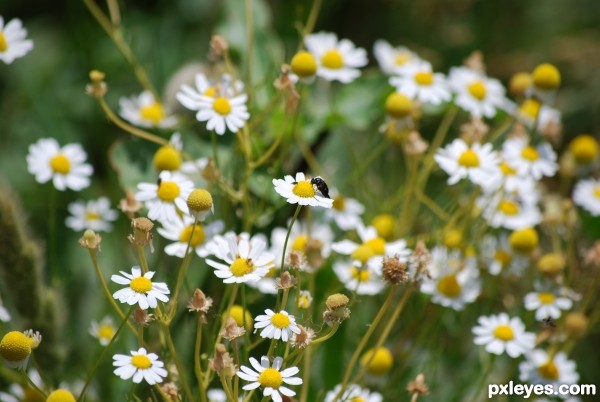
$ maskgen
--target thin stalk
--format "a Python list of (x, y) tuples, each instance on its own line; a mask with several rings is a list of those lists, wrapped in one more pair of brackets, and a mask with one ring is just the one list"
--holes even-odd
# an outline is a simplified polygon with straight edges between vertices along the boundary
[(302, 33), (302, 38), (310, 34), (313, 30), (323, 2), (323, 0), (314, 0), (307, 22)]
[(185, 256), (180, 264), (177, 281), (175, 291), (172, 299), (173, 303), (172, 312), (174, 312), (177, 305), (178, 301), (179, 294), (181, 289), (187, 268), (188, 267), (192, 257), (191, 248), (191, 244), (198, 220), (197, 215), (194, 220), (192, 228), (187, 244), (185, 252)]
[(288, 228), (284, 242), (284, 246), (283, 246), (281, 262), (280, 269), (284, 270), (284, 265), (287, 246), (291, 232), (293, 226), (299, 214), (302, 207), (302, 205), (298, 204), (297, 206), (294, 214)]
[(98, 98), (98, 101), (101, 107), (109, 119), (120, 128), (128, 132), (133, 135), (160, 145), (167, 145), (168, 141), (160, 137), (142, 130), (127, 123), (120, 118), (116, 115), (114, 113), (103, 98)]
[(182, 366), (177, 354), (175, 348), (170, 332), (168, 325), (163, 324), (162, 326), (168, 349), (174, 362), (180, 376), (180, 382), (183, 388), (186, 395), (187, 400), (193, 401), (193, 395), (186, 378), (184, 367)]
[(202, 314), (198, 314), (198, 320), (197, 324), (195, 345), (194, 352), (194, 361), (195, 373), (197, 380), (201, 402), (206, 402), (206, 389), (203, 380), (201, 365), (200, 360), (200, 355), (202, 335), (202, 331), (203, 323), (204, 318)]
[(60, 277), (57, 271), (58, 264), (57, 263), (57, 251), (56, 232), (57, 210), (57, 203), (58, 191), (53, 185), (52, 187), (50, 197), (50, 205), (49, 228), (49, 262), (50, 270), (49, 268), (52, 283), (56, 283)]
[(252, 74), (252, 69), (254, 46), (254, 31), (253, 8), (253, 0), (245, 0), (246, 31), (247, 47), (246, 74), (246, 80), (247, 86), (248, 98), (251, 99), (251, 94), (250, 92), (253, 85)]
[(31, 379), (25, 370), (19, 372), (21, 373), (21, 374), (29, 386), (37, 391), (41, 395), (46, 399), (47, 398), (47, 394), (35, 384), (33, 380), (31, 380)]

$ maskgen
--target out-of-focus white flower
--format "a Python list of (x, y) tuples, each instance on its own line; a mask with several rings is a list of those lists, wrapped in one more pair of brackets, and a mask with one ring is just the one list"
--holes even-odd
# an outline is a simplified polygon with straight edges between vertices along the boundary
[(451, 94), (447, 85), (446, 79), (442, 73), (433, 73), (431, 64), (422, 60), (418, 60), (410, 63), (399, 72), (399, 76), (391, 77), (389, 81), (391, 85), (395, 87), (397, 91), (403, 93), (412, 99), (415, 99), (423, 103), (428, 103), (434, 105), (438, 105), (451, 99)]
[(482, 316), (478, 318), (478, 325), (471, 330), (475, 336), (474, 343), (478, 345), (484, 345), (487, 352), (499, 355), (505, 352), (511, 357), (514, 358), (533, 350), (535, 343), (535, 334), (527, 332), (525, 332), (525, 326), (519, 317), (510, 318), (505, 312), (500, 314), (488, 316)]
[(16, 59), (24, 56), (33, 49), (33, 41), (29, 39), (25, 39), (27, 35), (27, 30), (23, 28), (21, 20), (17, 18), (10, 20), (5, 26), (3, 17), (0, 15), (0, 60), (7, 64), (11, 64)]
[(368, 62), (366, 50), (358, 48), (348, 39), (341, 39), (340, 41), (335, 33), (320, 32), (314, 34), (308, 35), (304, 38), (304, 42), (308, 51), (315, 56), (318, 67), (316, 75), (330, 81), (339, 81), (343, 83), (350, 83), (361, 75), (359, 68), (366, 66)]
[(418, 56), (413, 52), (407, 48), (402, 46), (394, 47), (391, 44), (384, 40), (379, 39), (375, 42), (373, 51), (381, 69), (384, 73), (390, 75), (399, 74), (402, 70), (404, 68), (412, 62), (419, 60)]
[(87, 229), (108, 232), (112, 230), (112, 226), (111, 222), (117, 220), (118, 214), (116, 210), (111, 209), (110, 205), (110, 200), (106, 197), (101, 197), (96, 200), (90, 200), (86, 202), (79, 200), (71, 203), (67, 206), (71, 216), (67, 217), (65, 222), (66, 226), (76, 231), (81, 231)]
[(434, 157), (435, 160), (445, 172), (449, 174), (448, 182), (449, 186), (455, 184), (463, 178), (467, 178), (475, 184), (483, 186), (493, 180), (500, 174), (499, 165), (499, 157), (496, 152), (492, 150), (492, 144), (488, 143), (485, 144), (475, 143), (469, 146), (466, 142), (461, 139), (456, 139), (444, 148), (438, 150)]

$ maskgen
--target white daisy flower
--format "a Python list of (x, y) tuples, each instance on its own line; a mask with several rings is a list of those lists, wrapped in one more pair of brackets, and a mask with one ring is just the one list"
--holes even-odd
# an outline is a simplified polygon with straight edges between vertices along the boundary
[(233, 80), (230, 74), (223, 74), (220, 78), (220, 80), (213, 79), (208, 77), (202, 73), (197, 73), (195, 76), (195, 89), (186, 84), (182, 85), (179, 91), (176, 95), (177, 100), (188, 109), (193, 110), (199, 110), (195, 107), (199, 102), (203, 102), (201, 96), (212, 97), (216, 97), (221, 93), (225, 93), (231, 97), (244, 90), (244, 85), (242, 81), (237, 80)]
[(359, 295), (372, 295), (379, 294), (385, 286), (385, 282), (381, 279), (381, 272), (371, 265), (367, 264), (362, 267), (358, 266), (350, 261), (338, 261), (333, 264), (333, 269), (340, 282), (344, 284), (345, 288)]
[(211, 254), (226, 262), (226, 264), (210, 259), (206, 259), (206, 263), (215, 269), (214, 273), (218, 277), (222, 279), (224, 283), (236, 283), (255, 282), (265, 276), (274, 265), (274, 258), (272, 254), (266, 251), (266, 241), (257, 236), (251, 238), (246, 232), (238, 236), (234, 232), (229, 232), (222, 236), (216, 236), (207, 246)]
[(206, 157), (204, 158), (200, 158), (193, 161), (187, 161), (182, 163), (180, 170), (188, 179), (194, 182), (196, 188), (206, 188), (207, 181), (204, 175), (205, 169), (209, 164), (210, 160)]
[(1, 300), (0, 302), (0, 322), (8, 322), (11, 320), (11, 316), (7, 309), (3, 306)]
[(429, 103), (433, 105), (438, 105), (451, 99), (451, 94), (447, 86), (446, 80), (443, 74), (433, 72), (431, 64), (422, 60), (418, 60), (408, 64), (401, 72), (399, 76), (393, 77), (389, 80), (390, 84), (395, 87), (397, 91), (404, 94), (412, 99), (415, 99), (423, 103)]
[(295, 178), (287, 174), (282, 181), (282, 179), (273, 179), (273, 184), (276, 192), (286, 199), (288, 203), (292, 204), (307, 205), (311, 206), (329, 208), (333, 207), (333, 199), (324, 197), (321, 193), (316, 190), (310, 179), (307, 179), (303, 172), (297, 172)]
[(306, 290), (300, 290), (296, 300), (296, 304), (299, 309), (307, 309), (311, 306), (313, 299), (312, 295), (311, 295), (310, 291)]
[(448, 81), (449, 85), (456, 94), (455, 103), (473, 116), (491, 118), (495, 116), (497, 109), (503, 109), (506, 104), (505, 90), (500, 81), (487, 77), (484, 73), (472, 70), (466, 67), (455, 67), (450, 70)]
[[(271, 267), (266, 275), (255, 282), (247, 282), (247, 286), (257, 289), (260, 293), (267, 294), (271, 294), (275, 295), (279, 292), (276, 286), (276, 279), (279, 275), (277, 274), (281, 271), (274, 267)], [(280, 262), (280, 259), (275, 258), (274, 262)]]
[(158, 233), (165, 238), (174, 242), (165, 246), (164, 252), (168, 255), (183, 258), (190, 242), (190, 248), (189, 252), (195, 251), (198, 256), (202, 257), (206, 257), (211, 253), (206, 246), (213, 237), (223, 231), (224, 225), (222, 221), (216, 221), (207, 225), (203, 225), (197, 222), (194, 229), (194, 219), (190, 216), (183, 216), (181, 220), (170, 221), (164, 221), (161, 228), (157, 229)]
[(569, 310), (573, 304), (571, 300), (554, 292), (542, 291), (540, 292), (531, 292), (526, 295), (524, 299), (524, 305), (527, 310), (531, 311), (535, 310), (535, 316), (536, 320), (541, 321), (548, 318), (557, 319), (561, 317), (561, 310)]
[(377, 60), (382, 71), (386, 74), (391, 75), (398, 74), (404, 68), (412, 62), (419, 60), (419, 57), (413, 52), (404, 46), (392, 47), (391, 44), (384, 40), (379, 39), (375, 42), (373, 50), (375, 57)]
[(485, 345), (485, 350), (490, 353), (500, 355), (506, 352), (510, 357), (515, 358), (532, 350), (535, 345), (535, 334), (529, 332), (525, 332), (525, 326), (519, 317), (510, 318), (507, 313), (501, 313), (497, 315), (485, 316), (478, 317), (478, 325), (471, 330), (475, 336), (474, 341), (475, 345)]
[(562, 384), (576, 384), (579, 380), (579, 375), (576, 369), (576, 363), (568, 358), (564, 352), (558, 352), (552, 358), (546, 351), (539, 349), (535, 349), (526, 356), (527, 360), (519, 364), (519, 380), (532, 384), (550, 384), (557, 388)]
[(505, 161), (501, 161), (499, 165), (500, 169), (499, 170), (500, 173), (483, 185), (484, 192), (489, 194), (501, 190), (507, 194), (516, 195), (531, 204), (539, 202), (539, 194), (536, 188), (536, 181), (530, 176), (523, 176), (518, 174), (515, 168), (511, 166)]
[(297, 393), (282, 384), (293, 385), (299, 385), (303, 383), (302, 379), (298, 377), (294, 377), (300, 370), (296, 367), (290, 367), (281, 371), (283, 361), (283, 357), (274, 357), (273, 364), (271, 368), (268, 356), (262, 356), (260, 365), (255, 358), (251, 357), (249, 360), (254, 370), (246, 366), (241, 366), (237, 374), (241, 379), (251, 382), (243, 387), (244, 390), (252, 390), (260, 387), (264, 387), (263, 394), (266, 397), (270, 397), (275, 402), (283, 402), (282, 395), (289, 397), (296, 395)]
[(170, 297), (166, 296), (170, 293), (166, 283), (152, 282), (151, 280), (156, 272), (149, 271), (142, 275), (141, 270), (139, 266), (132, 267), (131, 274), (120, 270), (121, 275), (112, 275), (111, 280), (116, 283), (122, 285), (128, 285), (128, 287), (119, 290), (113, 294), (113, 298), (130, 305), (139, 304), (140, 309), (157, 308), (157, 300), (167, 303)]
[(382, 402), (383, 400), (382, 394), (363, 388), (356, 384), (348, 384), (344, 391), (337, 400), (336, 397), (340, 392), (342, 387), (340, 383), (332, 390), (327, 392), (324, 402), (332, 402), (336, 401), (347, 402)]
[[(304, 253), (310, 269), (316, 269), (320, 267), (324, 261), (330, 256), (332, 243), (334, 235), (329, 225), (314, 222), (310, 225), (298, 220), (291, 229), (286, 252), (289, 253), (293, 251)], [(271, 250), (275, 257), (275, 261), (279, 264), (282, 258), (283, 249), (287, 232), (287, 228), (274, 228), (271, 234)]]
[(262, 329), (259, 335), (264, 338), (275, 339), (280, 339), (284, 342), (288, 342), (294, 334), (300, 334), (300, 329), (296, 323), (295, 317), (284, 310), (282, 310), (277, 313), (269, 309), (265, 309), (266, 314), (257, 316), (254, 323), (255, 333), (258, 329)]
[(600, 179), (593, 179), (589, 179), (581, 180), (575, 185), (572, 196), (574, 203), (592, 214), (592, 216), (600, 216)]
[(67, 217), (65, 222), (66, 226), (76, 231), (81, 231), (87, 229), (98, 231), (110, 232), (112, 228), (111, 222), (117, 220), (118, 214), (116, 210), (111, 209), (110, 204), (110, 200), (106, 197), (101, 197), (96, 200), (90, 200), (86, 202), (79, 200), (71, 203), (67, 206), (71, 216)]
[(479, 207), (483, 209), (482, 215), (492, 227), (497, 228), (501, 227), (512, 230), (517, 230), (534, 226), (541, 222), (542, 218), (542, 214), (536, 204), (533, 204), (513, 194), (511, 195), (498, 193), (491, 195), (485, 195), (477, 200)]
[(332, 189), (330, 192), (332, 196), (333, 200), (332, 208), (325, 211), (325, 219), (329, 221), (333, 220), (341, 230), (351, 230), (357, 228), (362, 222), (361, 216), (364, 212), (365, 208), (360, 202), (352, 198), (344, 197)]
[(475, 143), (470, 146), (461, 139), (456, 139), (444, 148), (438, 149), (434, 157), (435, 160), (444, 171), (450, 175), (448, 179), (448, 184), (451, 185), (455, 184), (463, 178), (467, 178), (475, 184), (482, 186), (494, 179), (500, 174), (499, 167), (499, 157), (496, 152), (492, 150), (492, 144), (488, 143), (485, 144)]
[(315, 56), (318, 67), (316, 75), (330, 81), (339, 81), (342, 83), (350, 83), (361, 75), (359, 68), (366, 66), (368, 62), (366, 50), (358, 48), (348, 39), (341, 39), (340, 41), (335, 33), (320, 32), (308, 35), (304, 38), (304, 42), (308, 51)]
[(131, 355), (115, 354), (113, 357), (113, 366), (118, 367), (114, 370), (114, 374), (124, 380), (132, 379), (134, 383), (139, 383), (143, 380), (152, 385), (162, 382), (164, 377), (167, 377), (168, 373), (164, 368), (164, 363), (158, 359), (158, 355), (154, 353), (147, 353), (146, 349), (142, 347), (135, 351), (131, 351)]
[(377, 230), (373, 226), (366, 227), (361, 223), (356, 230), (362, 243), (359, 244), (349, 240), (344, 240), (332, 244), (332, 249), (338, 253), (351, 256), (352, 260), (359, 264), (369, 264), (376, 270), (381, 268), (384, 257), (394, 256), (395, 255), (399, 257), (400, 261), (404, 262), (408, 261), (411, 250), (406, 247), (406, 241), (401, 239), (393, 242), (387, 242), (377, 234)]
[(16, 59), (24, 56), (33, 49), (33, 41), (29, 39), (25, 39), (27, 35), (27, 30), (23, 28), (21, 20), (16, 18), (11, 20), (5, 25), (3, 17), (0, 15), (0, 60), (7, 64), (11, 64)]
[(475, 259), (465, 259), (460, 251), (448, 252), (447, 248), (438, 246), (431, 251), (431, 259), (428, 269), (430, 277), (424, 279), (420, 288), (421, 292), (432, 295), (432, 302), (458, 311), (463, 310), (466, 305), (475, 301), (481, 292), (481, 285)]
[(483, 260), (483, 264), (487, 269), (490, 274), (495, 276), (501, 273), (505, 274), (509, 272), (520, 276), (529, 264), (529, 259), (524, 256), (514, 253), (508, 241), (508, 235), (503, 233), (497, 236), (489, 235), (484, 236), (481, 243), (481, 255)]
[(93, 173), (93, 167), (86, 163), (87, 155), (80, 144), (67, 144), (61, 148), (58, 143), (54, 138), (44, 138), (29, 146), (29, 152), (27, 156), (28, 171), (35, 176), (37, 182), (42, 184), (52, 180), (54, 187), (63, 192), (67, 188), (77, 191), (81, 190), (89, 186), (90, 182), (90, 177)]
[(90, 335), (98, 339), (101, 345), (104, 346), (108, 345), (116, 333), (116, 328), (113, 319), (109, 316), (105, 316), (100, 322), (92, 321), (89, 331)]
[(187, 198), (194, 188), (194, 184), (184, 176), (175, 172), (164, 171), (159, 174), (159, 179), (157, 183), (142, 183), (138, 184), (138, 192), (134, 195), (137, 201), (144, 202), (148, 212), (148, 217), (153, 220), (157, 220), (161, 222), (172, 222), (180, 219), (179, 211), (184, 214), (189, 214), (189, 210), (187, 204)]
[(124, 97), (120, 98), (119, 103), (120, 109), (119, 113), (121, 117), (136, 126), (147, 128), (172, 128), (177, 125), (178, 121), (174, 115), (169, 115), (169, 111), (165, 109), (158, 99), (157, 101), (151, 92), (146, 90), (139, 95), (128, 98)]
[(536, 180), (538, 180), (545, 176), (552, 177), (558, 169), (558, 165), (556, 162), (557, 157), (549, 143), (542, 143), (536, 146), (532, 146), (526, 138), (512, 138), (505, 141), (503, 145), (503, 157), (506, 162), (516, 170), (519, 175), (524, 176), (530, 176)]
[[(208, 389), (206, 395), (208, 399), (208, 402), (228, 402), (227, 394), (221, 389)], [(239, 397), (237, 401), (242, 402), (243, 401), (243, 397)]]

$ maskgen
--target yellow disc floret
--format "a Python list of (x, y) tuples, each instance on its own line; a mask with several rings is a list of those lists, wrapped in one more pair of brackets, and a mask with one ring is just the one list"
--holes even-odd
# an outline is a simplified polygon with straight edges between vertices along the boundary
[(336, 196), (333, 200), (333, 209), (337, 210), (338, 211), (343, 211), (345, 208), (345, 201), (344, 197), (340, 196)]
[(480, 166), (480, 162), (479, 157), (477, 153), (471, 149), (466, 149), (460, 156), (458, 160), (458, 164), (465, 167), (470, 168), (476, 167)]
[(380, 237), (377, 237), (370, 239), (363, 243), (365, 245), (371, 248), (376, 255), (384, 255), (385, 253), (385, 249), (386, 243), (384, 239)]
[(451, 298), (455, 298), (460, 295), (462, 289), (455, 275), (449, 275), (442, 278), (438, 281), (437, 288), (440, 293), (447, 297)]
[(248, 331), (252, 329), (253, 323), (253, 318), (251, 314), (246, 310), (244, 310), (242, 306), (237, 305), (233, 305), (229, 310), (223, 317), (224, 320), (229, 317), (233, 318), (238, 326), (243, 326), (245, 321), (245, 329)]
[(328, 51), (321, 57), (321, 62), (324, 67), (331, 69), (339, 69), (343, 67), (344, 63), (343, 56), (338, 50), (333, 49)]
[(109, 340), (113, 338), (115, 332), (114, 328), (110, 325), (103, 325), (98, 328), (97, 334), (98, 338), (103, 339), (109, 339)]
[(64, 154), (58, 154), (50, 159), (50, 165), (52, 169), (55, 173), (64, 174), (69, 174), (71, 165), (70, 161)]
[(245, 258), (236, 258), (230, 266), (230, 270), (233, 275), (237, 277), (241, 277), (250, 273), (254, 272), (254, 267), (251, 261)]
[(509, 86), (509, 90), (513, 95), (518, 96), (524, 96), (529, 88), (533, 82), (533, 78), (529, 73), (525, 72), (520, 72), (513, 75), (510, 81)]
[(152, 364), (150, 359), (147, 356), (143, 355), (135, 355), (133, 356), (132, 357), (131, 364), (137, 368), (142, 369), (146, 369), (150, 368)]
[(547, 292), (542, 292), (538, 294), (538, 298), (541, 304), (552, 304), (555, 300), (555, 296), (553, 293)]
[(222, 116), (227, 115), (231, 112), (232, 107), (228, 99), (223, 97), (219, 97), (214, 100), (213, 106), (213, 110)]
[(304, 198), (311, 198), (315, 196), (315, 191), (312, 184), (308, 181), (301, 181), (297, 183), (293, 187), (292, 191), (296, 196)]
[(434, 77), (432, 73), (428, 71), (419, 71), (414, 75), (414, 79), (416, 83), (422, 86), (428, 86), (432, 84), (434, 80)]
[(76, 400), (72, 393), (66, 390), (62, 389), (57, 389), (48, 395), (46, 402), (75, 402)]
[(505, 341), (509, 341), (514, 339), (514, 332), (512, 328), (508, 325), (500, 325), (495, 328), (495, 329), (493, 333), (495, 337), (501, 340)]
[(374, 249), (364, 244), (359, 246), (351, 253), (351, 257), (353, 260), (357, 260), (363, 263), (366, 263), (369, 259), (375, 255)]
[(540, 65), (539, 65), (534, 69), (532, 73), (533, 81), (534, 85), (539, 88), (545, 90), (552, 90), (557, 88), (560, 84), (561, 78), (560, 73), (556, 67), (551, 64), (545, 63)]
[(152, 288), (152, 284), (151, 280), (142, 276), (141, 277), (137, 277), (132, 279), (130, 283), (130, 288), (136, 292), (139, 293), (145, 293), (151, 290)]
[(521, 153), (521, 156), (525, 159), (532, 162), (538, 160), (540, 157), (539, 153), (537, 149), (529, 145), (524, 147)]
[(351, 271), (351, 276), (359, 282), (365, 282), (369, 280), (370, 278), (370, 274), (368, 270), (362, 270), (352, 266)]
[(164, 119), (165, 115), (162, 105), (159, 103), (155, 102), (151, 104), (146, 106), (145, 106), (140, 109), (140, 117), (145, 120), (151, 121), (154, 125), (157, 125)]
[(526, 228), (517, 230), (512, 233), (509, 238), (509, 243), (512, 248), (522, 253), (529, 253), (537, 247), (539, 239), (537, 232), (532, 228)]
[(258, 382), (265, 388), (269, 387), (274, 389), (278, 389), (281, 385), (283, 381), (282, 376), (279, 371), (273, 368), (267, 368), (259, 375)]
[(524, 115), (532, 119), (536, 119), (538, 115), (541, 108), (541, 103), (537, 100), (532, 98), (528, 98), (530, 99), (526, 99), (521, 105), (520, 108), (520, 112)]
[(194, 212), (201, 212), (210, 210), (213, 206), (213, 201), (212, 196), (210, 192), (204, 189), (194, 189), (190, 194), (187, 199), (187, 205), (190, 210)]
[(180, 193), (180, 189), (178, 185), (174, 182), (170, 181), (163, 181), (158, 185), (157, 195), (160, 200), (167, 202), (172, 202), (178, 197)]
[(360, 360), (361, 365), (364, 367), (366, 366), (366, 370), (369, 374), (380, 375), (386, 374), (391, 368), (393, 364), (393, 357), (389, 349), (384, 347), (380, 347), (376, 350), (372, 349), (367, 350), (363, 355)]
[(205, 233), (201, 225), (197, 224), (195, 225), (190, 225), (184, 228), (180, 234), (179, 241), (186, 244), (189, 242), (191, 247), (195, 248), (204, 243), (205, 239)]
[(592, 136), (588, 134), (583, 134), (576, 137), (571, 142), (569, 146), (569, 150), (574, 157), (577, 162), (581, 164), (587, 164), (593, 161), (598, 157), (599, 151), (599, 145), (597, 140)]
[(405, 117), (411, 113), (413, 105), (412, 100), (402, 93), (394, 92), (387, 97), (385, 106), (386, 108), (386, 112), (391, 116), (395, 118), (401, 118)]
[(512, 215), (510, 216), (517, 215), (519, 212), (519, 205), (516, 203), (512, 201), (508, 200), (503, 200), (499, 202), (498, 206), (498, 210), (502, 212), (503, 214), (508, 215)]
[(305, 235), (298, 235), (294, 240), (292, 244), (292, 250), (295, 251), (305, 251), (307, 243), (308, 243), (309, 239), (309, 237)]
[(276, 327), (281, 329), (286, 328), (290, 325), (291, 322), (288, 315), (281, 313), (275, 313), (271, 318), (271, 323)]
[(8, 44), (4, 35), (1, 31), (0, 34), (0, 52), (4, 52), (8, 48)]
[(478, 80), (472, 82), (468, 84), (468, 90), (471, 95), (478, 100), (482, 100), (485, 99), (486, 95), (486, 87), (485, 85), (482, 81)]
[(381, 214), (376, 216), (372, 219), (371, 224), (376, 230), (378, 235), (379, 236), (384, 239), (390, 239), (394, 233), (395, 220), (393, 216), (389, 214)]
[(445, 233), (444, 238), (444, 245), (449, 248), (459, 248), (462, 246), (463, 240), (463, 235), (461, 230), (455, 229), (450, 229)]
[(558, 369), (554, 363), (550, 360), (549, 361), (545, 363), (538, 367), (538, 371), (541, 376), (549, 380), (557, 380), (559, 377), (559, 373)]
[(302, 78), (312, 77), (317, 71), (317, 64), (314, 56), (310, 53), (306, 51), (300, 51), (292, 58), (291, 62), (291, 66), (292, 72)]
[(31, 353), (31, 347), (32, 343), (31, 338), (27, 337), (23, 332), (15, 331), (11, 331), (5, 335), (0, 342), (0, 356), (9, 362), (14, 363), (20, 362), (28, 358)]
[(154, 155), (153, 160), (153, 165), (157, 171), (176, 171), (181, 167), (182, 161), (179, 151), (171, 145), (166, 145), (161, 147), (160, 147)]

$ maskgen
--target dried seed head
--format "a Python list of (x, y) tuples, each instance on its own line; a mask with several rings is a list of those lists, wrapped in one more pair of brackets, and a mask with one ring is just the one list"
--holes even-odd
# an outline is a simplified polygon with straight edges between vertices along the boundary
[(333, 310), (344, 308), (348, 305), (349, 301), (349, 299), (346, 295), (338, 293), (331, 295), (326, 299), (326, 305), (328, 309)]
[(230, 341), (242, 337), (247, 331), (242, 327), (237, 325), (236, 321), (233, 318), (229, 317), (220, 333), (223, 338)]
[(424, 277), (430, 277), (428, 267), (431, 262), (431, 255), (425, 244), (422, 240), (419, 240), (416, 245), (414, 250), (409, 260), (410, 264), (415, 266), (415, 272), (416, 272), (414, 280), (419, 281)]
[(122, 199), (119, 204), (119, 208), (126, 214), (127, 214), (130, 219), (134, 218), (136, 213), (142, 208), (142, 204), (134, 198), (134, 193), (130, 191), (127, 191), (126, 198)]
[(592, 267), (599, 268), (600, 266), (600, 240), (599, 240), (594, 243), (592, 247), (591, 247), (585, 252), (584, 259), (585, 264), (588, 265)]
[(429, 143), (425, 140), (422, 137), (418, 131), (412, 130), (408, 135), (405, 146), (405, 151), (407, 155), (414, 156), (419, 156), (425, 153), (429, 147)]
[(133, 316), (133, 321), (139, 325), (143, 327), (144, 327), (148, 326), (150, 322), (154, 320), (154, 318), (153, 314), (149, 314), (147, 311), (142, 309), (138, 306), (134, 311)]
[(103, 98), (108, 91), (108, 87), (105, 81), (104, 82), (105, 76), (103, 72), (96, 70), (92, 70), (89, 75), (90, 81), (85, 88), (86, 93), (91, 96), (98, 98)]
[(101, 240), (101, 236), (97, 234), (92, 230), (89, 229), (84, 232), (83, 236), (79, 239), (79, 243), (82, 247), (87, 248), (91, 250), (95, 250), (100, 251)]
[(347, 296), (337, 293), (339, 294), (334, 294), (328, 297), (326, 301), (327, 310), (323, 314), (323, 318), (326, 324), (331, 327), (335, 324), (338, 324), (342, 322), (350, 316), (351, 312), (346, 306), (347, 306), (349, 302), (349, 298)]
[(222, 344), (217, 344), (215, 348), (215, 354), (213, 358), (209, 360), (209, 364), (212, 369), (220, 376), (224, 376), (226, 378), (230, 378), (234, 376), (237, 371), (236, 365), (234, 364), (233, 360), (227, 351), (226, 347)]
[(296, 334), (293, 334), (291, 341), (292, 346), (299, 348), (306, 348), (311, 343), (315, 336), (315, 332), (311, 328), (302, 326), (303, 325), (298, 324), (298, 328), (300, 329), (300, 333)]
[(554, 277), (559, 274), (564, 270), (566, 264), (565, 259), (563, 255), (558, 253), (550, 253), (544, 255), (538, 260), (537, 267), (539, 271), (545, 275), (550, 277)]
[(276, 279), (276, 283), (275, 285), (276, 289), (280, 289), (285, 290), (289, 289), (295, 286), (295, 280), (288, 271), (283, 271), (280, 276), (280, 277)]
[(586, 334), (588, 327), (589, 321), (587, 317), (583, 313), (579, 312), (571, 312), (566, 315), (565, 320), (565, 331), (568, 337), (572, 339), (577, 339), (582, 337)]
[(415, 380), (410, 382), (409, 383), (407, 387), (407, 391), (412, 394), (415, 395), (425, 395), (429, 394), (429, 389), (425, 382), (424, 376), (425, 375), (421, 373), (419, 374), (418, 374)]
[(286, 260), (287, 265), (292, 269), (296, 269), (303, 270), (307, 267), (307, 261), (304, 252), (295, 250), (288, 253)]
[(211, 307), (213, 303), (213, 301), (210, 297), (206, 297), (204, 293), (199, 289), (195, 289), (193, 296), (189, 301), (187, 306), (190, 312), (194, 311), (202, 315), (206, 314)]
[(483, 141), (482, 140), (489, 131), (489, 126), (480, 118), (472, 117), (470, 121), (460, 126), (460, 138), (464, 140), (466, 143), (470, 144)]
[(216, 166), (213, 159), (211, 157), (201, 173), (202, 176), (207, 182), (212, 183), (216, 182), (218, 180), (220, 176), (220, 172), (218, 168)]
[(174, 382), (169, 382), (161, 385), (161, 388), (164, 393), (170, 400), (171, 401), (176, 402), (181, 400), (179, 393), (179, 390), (177, 386)]
[(478, 50), (474, 50), (464, 61), (464, 66), (472, 70), (480, 72), (485, 72), (485, 67), (484, 60), (482, 52)]
[(221, 57), (226, 53), (227, 53), (229, 46), (228, 41), (223, 37), (219, 35), (214, 35), (211, 37), (210, 44), (211, 52), (214, 56)]
[(392, 257), (387, 257), (383, 259), (383, 265), (382, 274), (384, 279), (389, 283), (393, 285), (398, 285), (408, 282), (409, 276), (407, 269), (407, 263), (400, 261), (398, 254)]
[(133, 230), (133, 234), (129, 235), (128, 238), (131, 243), (140, 246), (150, 245), (151, 252), (153, 249), (152, 242), (153, 236), (151, 232), (155, 224), (151, 220), (145, 217), (140, 217), (132, 219), (131, 224)]

